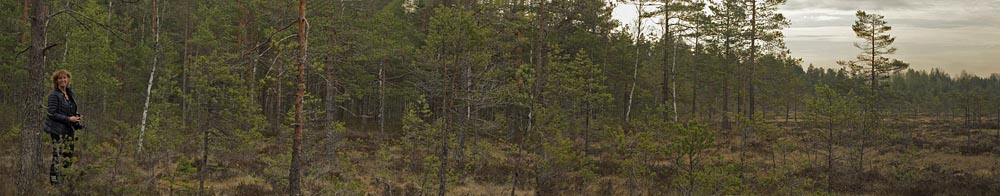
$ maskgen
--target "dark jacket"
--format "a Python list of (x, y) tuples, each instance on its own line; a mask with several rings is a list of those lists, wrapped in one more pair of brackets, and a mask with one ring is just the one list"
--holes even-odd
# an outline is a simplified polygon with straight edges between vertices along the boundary
[(53, 90), (48, 97), (47, 106), (47, 117), (45, 123), (45, 127), (44, 131), (51, 134), (56, 134), (60, 135), (73, 134), (76, 129), (83, 129), (82, 125), (78, 123), (69, 122), (69, 117), (78, 115), (77, 104), (75, 100), (73, 91), (69, 88), (66, 89), (69, 98), (68, 102), (61, 91), (57, 89)]

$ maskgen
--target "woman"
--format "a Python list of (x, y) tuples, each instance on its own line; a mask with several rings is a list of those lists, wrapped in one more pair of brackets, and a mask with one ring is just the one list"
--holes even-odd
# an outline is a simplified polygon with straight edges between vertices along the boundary
[(49, 133), (53, 141), (53, 155), (52, 162), (50, 166), (50, 183), (54, 184), (58, 184), (60, 175), (57, 169), (56, 165), (61, 164), (64, 168), (69, 167), (73, 157), (73, 143), (76, 139), (74, 135), (75, 130), (83, 129), (82, 123), (82, 116), (78, 112), (77, 104), (72, 89), (69, 88), (71, 77), (70, 73), (65, 70), (57, 70), (52, 75), (52, 80), (54, 89), (48, 97), (47, 117), (45, 123), (45, 132)]

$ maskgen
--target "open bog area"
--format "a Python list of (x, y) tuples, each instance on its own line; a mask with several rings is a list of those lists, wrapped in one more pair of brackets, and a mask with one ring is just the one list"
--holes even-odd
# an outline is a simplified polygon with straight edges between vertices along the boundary
[(1000, 63), (1000, 1), (768, 0), (104, 0), (0, 0), (0, 195), (351, 195), (422, 196), (569, 195), (688, 196), (723, 195), (1000, 195)]

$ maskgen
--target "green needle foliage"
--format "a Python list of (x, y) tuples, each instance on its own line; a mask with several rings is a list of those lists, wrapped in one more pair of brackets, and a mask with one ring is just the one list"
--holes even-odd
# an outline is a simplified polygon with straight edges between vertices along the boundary
[[(859, 10), (854, 26), (859, 55), (836, 68), (807, 64), (785, 45), (785, 33), (791, 22), (781, 0), (307, 0), (302, 21), (299, 1), (239, 0), (120, 1), (114, 0), (20, 0), (0, 2), (0, 113), (0, 187), (0, 195), (284, 195), (294, 189), (303, 195), (862, 195), (896, 193), (906, 195), (988, 195), (999, 191), (1000, 177), (993, 172), (1000, 122), (1000, 74), (947, 73), (941, 69), (917, 70), (894, 58), (895, 45), (919, 40), (896, 40), (886, 17)], [(47, 74), (59, 69), (72, 71), (72, 86), (87, 129), (77, 130), (76, 155), (62, 185), (46, 185), (43, 178), (53, 144), (39, 126), (44, 125), (44, 96), (52, 90)], [(629, 21), (614, 20), (613, 10), (644, 7), (642, 31)], [(38, 13), (50, 16), (44, 29), (31, 30)], [(304, 87), (301, 114), (295, 107), (298, 87)], [(302, 175), (295, 181), (290, 173), (295, 168)], [(303, 128), (299, 140), (293, 137), (297, 127)], [(302, 149), (291, 155), (296, 140)], [(304, 83), (298, 83), (301, 61)]]

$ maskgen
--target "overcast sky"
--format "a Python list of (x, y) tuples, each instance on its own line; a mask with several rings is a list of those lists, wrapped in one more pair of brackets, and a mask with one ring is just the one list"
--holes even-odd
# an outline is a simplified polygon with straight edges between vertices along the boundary
[[(894, 45), (898, 49), (895, 55), (889, 56), (911, 64), (912, 69), (927, 70), (936, 67), (955, 76), (963, 70), (981, 76), (988, 76), (993, 73), (1000, 73), (1000, 0), (788, 0), (788, 4), (781, 6), (781, 12), (791, 20), (792, 25), (784, 30), (786, 44), (794, 57), (803, 58), (805, 67), (811, 64), (820, 67), (840, 68), (835, 62), (839, 60), (853, 60), (860, 51), (851, 44), (860, 41), (851, 30), (851, 26), (856, 19), (855, 12), (859, 10), (882, 15), (893, 29), (888, 33), (896, 37)], [(634, 5), (625, 4), (616, 7), (613, 16), (624, 24), (633, 24), (637, 13)], [(651, 19), (644, 24), (655, 25)], [(654, 32), (656, 28), (646, 27)]]

